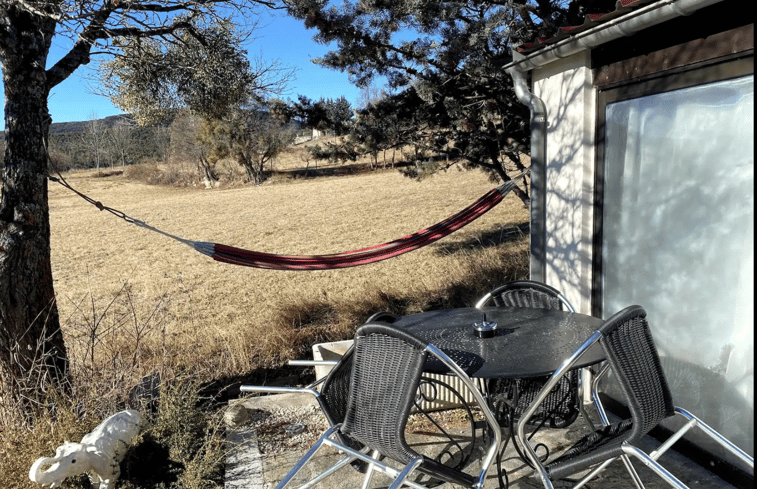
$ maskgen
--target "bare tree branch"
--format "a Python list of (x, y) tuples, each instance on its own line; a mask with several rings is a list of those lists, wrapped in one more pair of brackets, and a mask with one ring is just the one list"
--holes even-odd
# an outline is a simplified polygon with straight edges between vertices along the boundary
[[(121, 0), (105, 0), (101, 2), (76, 2), (83, 7), (89, 6), (91, 10), (81, 10), (76, 12), (62, 4), (61, 11), (70, 11), (70, 14), (43, 13), (61, 25), (68, 25), (69, 32), (75, 33), (78, 25), (78, 35), (73, 47), (52, 67), (47, 71), (47, 85), (49, 89), (59, 84), (81, 66), (90, 63), (92, 48), (98, 40), (109, 41), (101, 52), (117, 53), (118, 49), (110, 44), (111, 40), (117, 38), (139, 37), (144, 38), (169, 36), (178, 31), (185, 31), (201, 40), (192, 30), (192, 19), (202, 15), (213, 17), (217, 15), (217, 9), (233, 9), (239, 11), (252, 11), (257, 7), (265, 7), (271, 9), (280, 9), (285, 8), (276, 2), (265, 0), (256, 0), (252, 2), (241, 0), (211, 0), (166, 2), (162, 3)], [(40, 11), (25, 0), (11, 0), (28, 10)], [(162, 18), (166, 14), (176, 14), (173, 19)], [(48, 2), (53, 5), (58, 2)]]

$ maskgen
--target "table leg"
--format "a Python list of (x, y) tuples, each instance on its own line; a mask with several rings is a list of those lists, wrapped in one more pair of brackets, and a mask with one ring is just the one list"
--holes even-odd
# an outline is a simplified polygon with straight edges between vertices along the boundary
[[(467, 402), (464, 395), (451, 385), (437, 378), (422, 376), (414, 403), (415, 411), (432, 424), (441, 436), (445, 437), (447, 442), (444, 448), (430, 457), (456, 470), (462, 470), (470, 461), (478, 440), (476, 423), (471, 406)], [(436, 404), (440, 398), (449, 399), (449, 395), (442, 396), (441, 393), (445, 389), (456, 401), (452, 403), (464, 410), (470, 425), (470, 431), (471, 435), (469, 440), (463, 441), (463, 437), (455, 437), (428, 413), (421, 405)], [(443, 482), (438, 480), (427, 487), (434, 487)], [(467, 446), (462, 445), (467, 442)]]

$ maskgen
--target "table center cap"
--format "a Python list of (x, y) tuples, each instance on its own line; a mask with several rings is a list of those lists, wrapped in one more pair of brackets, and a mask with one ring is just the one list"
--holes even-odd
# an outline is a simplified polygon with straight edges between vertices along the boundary
[(473, 328), (478, 338), (489, 338), (494, 336), (497, 328), (497, 322), (487, 321), (485, 313), (480, 323), (476, 322), (473, 323)]

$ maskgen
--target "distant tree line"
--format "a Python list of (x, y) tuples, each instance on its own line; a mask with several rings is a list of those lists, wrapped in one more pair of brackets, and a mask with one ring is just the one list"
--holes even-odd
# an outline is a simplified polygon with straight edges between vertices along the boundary
[(178, 144), (186, 156), (194, 161), (201, 178), (209, 187), (219, 180), (217, 164), (222, 160), (233, 160), (243, 169), (249, 182), (258, 184), (267, 178), (266, 166), (288, 145), (294, 142), (296, 130), (302, 127), (345, 133), (353, 111), (345, 98), (312, 100), (301, 94), (296, 102), (277, 99), (293, 75), (293, 70), (249, 57), (243, 47), (244, 38), (230, 21), (215, 19), (211, 21), (198, 17), (183, 32), (173, 34), (179, 42), (163, 46), (158, 40), (128, 39), (121, 44), (121, 55), (103, 64), (102, 79), (103, 91), (118, 108), (134, 114), (138, 123), (145, 126), (164, 120), (170, 115), (181, 114), (180, 124), (186, 129), (172, 133), (183, 140)]
[[(373, 168), (379, 166), (379, 157), (383, 155), (383, 167), (395, 167), (397, 150), (412, 147), (409, 160), (418, 164), (403, 167), (403, 172), (414, 177), (420, 164), (427, 170), (436, 160), (438, 166), (444, 166), (457, 156), (455, 147), (446, 140), (436, 141), (432, 135), (432, 125), (420, 130), (417, 121), (411, 113), (403, 114), (397, 96), (381, 91), (364, 90), (361, 109), (354, 109), (345, 97), (312, 99), (304, 95), (298, 95), (296, 100), (273, 98), (255, 101), (223, 118), (205, 119), (187, 108), (161, 112), (159, 118), (151, 119), (149, 124), (140, 125), (135, 117), (127, 115), (52, 125), (48, 143), (50, 170), (123, 168), (130, 165), (148, 162), (168, 162), (195, 165), (197, 179), (212, 187), (220, 178), (217, 165), (221, 159), (231, 159), (240, 164), (250, 182), (261, 183), (272, 172), (265, 167), (299, 135), (311, 134), (313, 130), (344, 137), (339, 141), (308, 146), (311, 159), (338, 162), (356, 161), (361, 156), (371, 156)], [(5, 140), (0, 135), (0, 143), (4, 148)]]
[(60, 171), (72, 169), (93, 168), (99, 169), (119, 167), (150, 161), (162, 161), (166, 158), (168, 147), (168, 128), (164, 126), (141, 127), (128, 124), (118, 124), (111, 127), (104, 127), (100, 120), (93, 120), (88, 123), (83, 131), (78, 133), (65, 133), (50, 136), (48, 149), (51, 164)]
[(353, 109), (349, 101), (343, 96), (336, 99), (324, 98), (313, 100), (304, 95), (298, 95), (297, 101), (289, 100), (285, 102), (279, 99), (269, 101), (270, 112), (274, 117), (282, 122), (288, 122), (295, 121), (299, 126), (324, 131), (329, 131), (338, 137), (348, 133), (350, 129), (350, 123), (353, 116)]
[[(210, 185), (219, 179), (216, 163), (225, 158), (235, 159), (245, 171), (248, 181), (259, 183), (267, 177), (266, 166), (287, 146), (293, 143), (297, 134), (314, 129), (338, 135), (348, 134), (353, 113), (351, 105), (345, 98), (313, 100), (300, 94), (296, 101), (273, 98), (267, 101), (260, 101), (234, 113), (233, 117), (204, 121), (188, 109), (180, 109), (162, 114), (162, 120), (150, 125), (139, 125), (133, 117), (125, 115), (80, 122), (52, 124), (47, 147), (52, 170), (123, 168), (136, 163), (178, 161), (196, 164), (199, 179)], [(5, 145), (5, 138), (0, 138), (0, 144)]]
[[(145, 127), (137, 126), (129, 116), (117, 116), (81, 122), (53, 124), (47, 145), (51, 170), (64, 171), (74, 169), (100, 169), (120, 167), (148, 161), (161, 161), (166, 158), (169, 145), (167, 124)], [(0, 144), (5, 148), (5, 138), (1, 137)], [(2, 163), (2, 155), (0, 155), (0, 166)]]
[[(529, 110), (516, 98), (511, 78), (503, 69), (513, 58), (512, 50), (521, 43), (553, 35), (560, 26), (582, 24), (587, 13), (612, 11), (616, 0), (527, 0), (464, 2), (445, 0), (426, 2), (400, 0), (377, 2), (357, 0), (345, 0), (339, 3), (314, 0), (290, 0), (287, 4), (289, 14), (314, 31), (314, 39), (328, 47), (329, 52), (314, 61), (322, 66), (342, 71), (359, 87), (367, 87), (378, 77), (385, 81), (390, 93), (382, 100), (364, 107), (363, 113), (357, 118), (351, 147), (333, 149), (344, 153), (358, 144), (376, 157), (381, 150), (409, 142), (419, 150), (415, 164), (403, 168), (408, 176), (420, 178), (461, 162), (465, 168), (478, 168), (488, 173), (493, 180), (508, 181), (527, 169), (530, 140)], [(524, 180), (513, 191), (525, 203), (529, 201), (529, 188)]]

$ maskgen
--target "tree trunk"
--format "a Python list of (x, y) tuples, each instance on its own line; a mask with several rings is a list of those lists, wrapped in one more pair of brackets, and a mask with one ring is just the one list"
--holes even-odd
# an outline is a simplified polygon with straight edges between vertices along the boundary
[[(492, 162), (492, 166), (502, 179), (504, 183), (512, 179), (507, 173), (504, 165), (500, 158), (499, 148), (491, 144), (488, 148), (489, 155)], [(530, 205), (530, 199), (528, 185), (525, 180), (522, 182), (523, 188), (517, 185), (513, 189), (513, 193), (524, 203), (525, 207)]]
[(199, 156), (197, 166), (200, 177), (204, 184), (206, 188), (211, 188), (216, 187), (219, 179), (218, 176), (213, 167), (204, 156)]
[(51, 262), (47, 175), (46, 143), (51, 120), (47, 109), (48, 87), (44, 68), (55, 25), (53, 21), (28, 14), (13, 7), (6, 7), (3, 13), (6, 21), (0, 46), (0, 60), (5, 83), (5, 124), (6, 144), (0, 207), (0, 375), (0, 397), (4, 404), (0, 408), (20, 408), (27, 414), (45, 400), (50, 390), (66, 389), (69, 370), (67, 354), (63, 340), (53, 286)]

